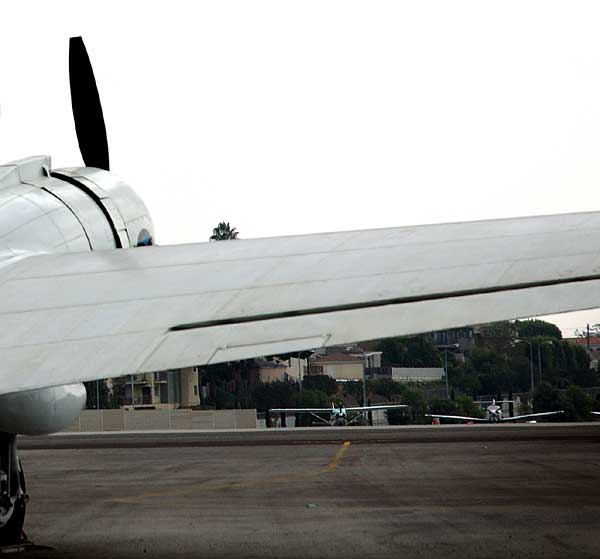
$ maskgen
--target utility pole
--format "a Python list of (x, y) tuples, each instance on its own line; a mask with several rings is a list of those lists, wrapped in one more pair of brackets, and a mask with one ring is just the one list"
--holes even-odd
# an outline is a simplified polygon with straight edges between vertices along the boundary
[(538, 364), (539, 380), (540, 384), (542, 382), (542, 378), (541, 361), (540, 344), (539, 340), (537, 344), (538, 360)]
[(363, 406), (366, 406), (366, 380), (364, 364), (363, 366)]
[(590, 326), (588, 322), (587, 327), (587, 348), (589, 354), (590, 348)]
[(444, 338), (445, 342), (444, 347), (444, 370), (446, 386), (446, 396), (448, 400), (449, 398), (449, 391), (448, 372), (447, 357), (448, 335), (447, 331), (444, 331)]
[(100, 409), (99, 404), (99, 380), (96, 380), (96, 409)]
[(531, 342), (527, 342), (529, 343), (530, 353), (530, 363), (531, 383), (531, 391), (533, 395), (534, 389), (534, 374), (533, 355), (533, 351)]

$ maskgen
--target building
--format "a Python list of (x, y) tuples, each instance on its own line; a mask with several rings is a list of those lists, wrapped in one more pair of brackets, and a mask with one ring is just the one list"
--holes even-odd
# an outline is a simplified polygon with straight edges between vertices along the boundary
[(349, 355), (342, 353), (334, 353), (332, 354), (318, 356), (310, 360), (310, 365), (305, 368), (305, 374), (314, 375), (323, 374), (331, 377), (338, 381), (353, 381), (362, 380), (364, 372), (364, 360), (360, 357)]
[(257, 359), (255, 360), (258, 370), (258, 382), (267, 383), (275, 381), (294, 382), (301, 382), (303, 377), (307, 362), (307, 359), (300, 359), (293, 357), (287, 360), (283, 360), (276, 358), (271, 360)]
[(111, 390), (119, 390), (121, 395), (122, 407), (126, 409), (162, 409), (200, 406), (200, 398), (197, 369), (189, 367), (170, 371), (165, 371), (135, 375), (129, 375), (121, 379), (110, 379), (107, 384)]
[(476, 329), (473, 327), (463, 327), (461, 328), (450, 329), (443, 331), (437, 331), (429, 334), (434, 345), (443, 348), (446, 346), (454, 348), (458, 348), (461, 352), (474, 346), (476, 342)]
[(289, 380), (287, 364), (274, 360), (257, 360), (256, 359), (259, 373), (259, 381), (263, 383), (268, 383), (276, 381), (287, 381)]

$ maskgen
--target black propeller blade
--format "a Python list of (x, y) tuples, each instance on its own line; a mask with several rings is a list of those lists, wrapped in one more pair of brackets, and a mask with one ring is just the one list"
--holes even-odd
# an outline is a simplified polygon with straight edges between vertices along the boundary
[(94, 167), (109, 170), (109, 155), (106, 131), (101, 104), (91, 64), (83, 41), (81, 37), (71, 37), (70, 41), (69, 56), (69, 67), (71, 98), (72, 107), (76, 131), (81, 154), (86, 167)]

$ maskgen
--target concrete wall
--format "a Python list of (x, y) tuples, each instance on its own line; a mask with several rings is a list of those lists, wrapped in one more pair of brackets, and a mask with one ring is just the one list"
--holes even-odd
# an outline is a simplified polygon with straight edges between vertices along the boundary
[(392, 379), (398, 381), (419, 381), (424, 382), (442, 380), (444, 377), (444, 368), (415, 368), (391, 367), (391, 373)]
[(337, 380), (362, 380), (363, 376), (364, 366), (362, 362), (340, 362), (336, 363), (317, 363), (323, 366), (324, 373)]
[(110, 410), (83, 410), (75, 424), (64, 431), (78, 432), (124, 431), (151, 430), (220, 429), (234, 429), (257, 428), (256, 409), (200, 411), (187, 409), (130, 410), (120, 409)]

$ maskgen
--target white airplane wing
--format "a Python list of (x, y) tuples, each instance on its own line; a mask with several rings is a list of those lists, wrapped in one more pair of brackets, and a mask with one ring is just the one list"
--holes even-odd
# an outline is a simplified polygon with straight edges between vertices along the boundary
[(270, 409), (269, 412), (272, 413), (323, 413), (332, 412), (332, 408), (278, 408), (276, 409)]
[(565, 411), (561, 410), (559, 411), (543, 412), (516, 416), (510, 417), (503, 417), (500, 421), (504, 422), (509, 421), (527, 419), (535, 417), (548, 416), (552, 415), (561, 414)]
[(425, 414), (425, 417), (429, 417), (443, 419), (453, 419), (466, 421), (487, 422), (487, 419), (478, 418), (466, 416), (451, 415), (431, 414)]
[(380, 410), (384, 410), (396, 408), (408, 408), (408, 405), (371, 405), (373, 406), (351, 407), (347, 407), (345, 411), (365, 411)]
[(500, 320), (600, 307), (600, 213), (574, 214), (261, 239), (78, 253), (17, 256), (0, 261), (0, 394), (121, 375), (222, 362), (397, 335), (405, 335)]

